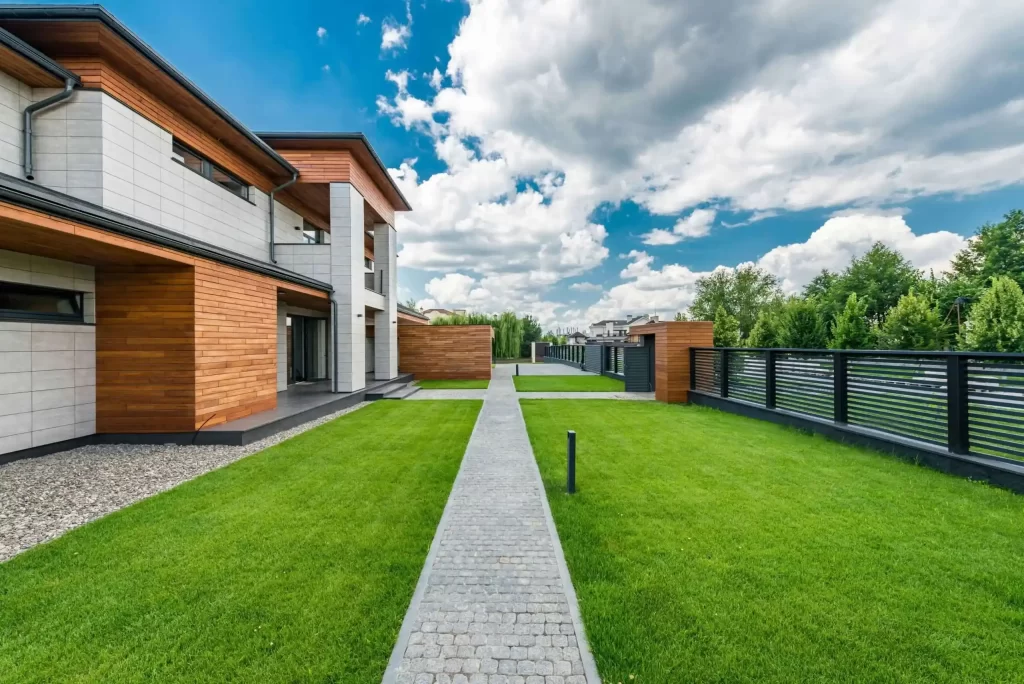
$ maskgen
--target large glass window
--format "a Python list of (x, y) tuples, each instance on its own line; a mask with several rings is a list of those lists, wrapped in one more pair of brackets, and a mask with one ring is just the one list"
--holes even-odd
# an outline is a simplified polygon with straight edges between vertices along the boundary
[(249, 194), (250, 190), (249, 185), (230, 173), (214, 164), (178, 141), (174, 139), (172, 148), (174, 159), (189, 169), (218, 184), (234, 194), (246, 200), (250, 199)]
[(302, 236), (303, 241), (309, 244), (325, 244), (325, 231), (322, 230), (316, 227), (304, 219), (303, 221)]
[(28, 320), (79, 323), (83, 322), (82, 293), (11, 283), (0, 283), (0, 319), (13, 320)]

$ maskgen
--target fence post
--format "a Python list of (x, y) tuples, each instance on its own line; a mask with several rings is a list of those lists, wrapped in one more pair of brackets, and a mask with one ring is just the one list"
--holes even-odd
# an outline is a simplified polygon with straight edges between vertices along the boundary
[(567, 446), (567, 472), (566, 491), (570, 494), (574, 494), (576, 489), (575, 485), (576, 437), (576, 431), (570, 430), (567, 434), (568, 439)]
[[(693, 347), (689, 347), (689, 370), (690, 390), (696, 390), (696, 349)], [(648, 349), (648, 355), (652, 352)], [(653, 381), (653, 378), (649, 378), (649, 381)], [(648, 360), (648, 367), (650, 362)]]
[(833, 353), (833, 367), (834, 385), (833, 389), (834, 397), (834, 422), (844, 424), (848, 422), (848, 369), (847, 367), (848, 355), (840, 351)]
[(765, 404), (767, 409), (776, 409), (776, 355), (774, 349), (769, 349), (765, 351)]
[(729, 353), (727, 349), (721, 349), (721, 371), (722, 375), (721, 380), (721, 390), (720, 394), (722, 398), (728, 398), (729, 390)]
[(947, 434), (948, 448), (952, 453), (963, 454), (969, 453), (970, 448), (968, 410), (968, 366), (966, 357), (956, 354), (950, 354), (947, 358), (947, 401), (948, 423)]

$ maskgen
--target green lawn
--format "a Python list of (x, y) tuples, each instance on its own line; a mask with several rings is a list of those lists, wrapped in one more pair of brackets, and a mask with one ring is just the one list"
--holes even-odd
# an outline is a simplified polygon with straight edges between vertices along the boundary
[(0, 565), (0, 682), (373, 682), (380, 681), (479, 410), (480, 401), (379, 402), (250, 457), (106, 517)]
[(514, 376), (515, 388), (520, 392), (621, 392), (625, 391), (624, 381), (601, 375), (568, 375), (564, 376), (554, 375)]
[[(707, 409), (649, 403), (522, 400), (522, 406), (582, 610), (584, 622), (603, 681), (639, 683), (714, 682), (1024, 682), (1024, 497), (775, 425)], [(566, 429), (578, 433), (577, 496), (564, 495)]]
[(425, 389), (457, 390), (468, 389), (487, 389), (489, 384), (489, 380), (471, 380), (449, 379), (425, 379), (416, 381), (416, 383), (420, 388)]

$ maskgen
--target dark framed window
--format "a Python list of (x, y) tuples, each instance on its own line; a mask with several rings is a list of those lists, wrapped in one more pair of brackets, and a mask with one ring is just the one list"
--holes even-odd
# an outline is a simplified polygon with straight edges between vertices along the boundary
[(372, 272), (374, 269), (374, 261), (368, 257), (364, 257), (364, 267)]
[(0, 319), (9, 320), (44, 321), (68, 323), (84, 323), (82, 293), (50, 288), (11, 283), (0, 283)]
[(322, 230), (314, 226), (304, 219), (303, 221), (302, 234), (302, 239), (305, 243), (312, 244), (325, 244), (325, 231)]
[(237, 177), (208, 160), (175, 139), (172, 148), (174, 159), (189, 169), (210, 180), (245, 200), (250, 201), (250, 189), (249, 185)]

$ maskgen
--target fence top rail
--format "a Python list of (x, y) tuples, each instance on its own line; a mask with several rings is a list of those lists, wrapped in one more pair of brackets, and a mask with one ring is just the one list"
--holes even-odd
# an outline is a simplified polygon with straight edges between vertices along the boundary
[(796, 353), (814, 355), (833, 355), (839, 353), (851, 356), (888, 356), (944, 358), (951, 356), (1018, 361), (1024, 361), (1024, 354), (1012, 353), (961, 351), (870, 350), (836, 349), (767, 348), (741, 347), (693, 347), (694, 351), (764, 352)]

